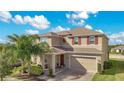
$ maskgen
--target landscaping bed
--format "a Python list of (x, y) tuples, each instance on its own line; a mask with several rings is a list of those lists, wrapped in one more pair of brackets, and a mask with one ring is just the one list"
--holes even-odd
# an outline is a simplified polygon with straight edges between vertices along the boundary
[(44, 79), (37, 78), (39, 77), (36, 75), (30, 75), (26, 74), (20, 75), (22, 74), (18, 75), (17, 74), (16, 78), (26, 81), (47, 81)]
[(42, 67), (34, 64), (31, 64), (30, 71), (30, 76), (27, 70), (29, 69), (27, 68), (26, 67), (24, 73), (22, 73), (22, 67), (21, 66), (19, 67), (15, 67), (12, 71), (12, 72), (11, 76), (21, 80), (29, 81), (27, 80), (31, 81), (29, 80), (38, 81), (45, 81), (45, 80), (37, 78), (39, 76), (43, 74), (43, 70)]

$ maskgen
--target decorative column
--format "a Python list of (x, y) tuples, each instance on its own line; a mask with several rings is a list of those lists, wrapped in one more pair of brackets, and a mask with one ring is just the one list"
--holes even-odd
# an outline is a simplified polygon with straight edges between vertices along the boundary
[(60, 65), (60, 55), (58, 55), (59, 59), (59, 67)]
[(53, 53), (52, 58), (52, 67), (53, 75), (55, 75), (55, 55)]

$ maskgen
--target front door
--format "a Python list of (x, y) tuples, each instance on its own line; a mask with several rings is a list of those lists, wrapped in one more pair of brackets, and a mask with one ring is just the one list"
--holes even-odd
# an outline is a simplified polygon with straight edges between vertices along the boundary
[(60, 56), (60, 65), (64, 66), (64, 55), (62, 53)]

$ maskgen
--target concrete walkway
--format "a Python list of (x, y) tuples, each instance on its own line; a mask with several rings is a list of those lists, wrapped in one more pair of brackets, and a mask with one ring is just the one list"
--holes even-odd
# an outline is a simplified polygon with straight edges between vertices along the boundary
[[(43, 81), (90, 81), (94, 75), (94, 73), (86, 73), (83, 75), (73, 70), (65, 69), (65, 70), (58, 74), (54, 77), (52, 78), (46, 75), (45, 74), (37, 77), (39, 79)], [(10, 76), (6, 76), (6, 78), (4, 78), (4, 81), (24, 81)], [(33, 81), (35, 81), (34, 79)]]
[(51, 78), (47, 76), (41, 76), (37, 78), (48, 80), (46, 81), (90, 81), (94, 75), (94, 73), (87, 73), (83, 75), (72, 70), (66, 69), (66, 70), (58, 74), (53, 78)]

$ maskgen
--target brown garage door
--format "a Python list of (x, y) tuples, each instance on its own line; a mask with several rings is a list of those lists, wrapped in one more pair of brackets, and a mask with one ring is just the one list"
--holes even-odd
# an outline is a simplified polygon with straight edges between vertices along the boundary
[(90, 57), (76, 57), (72, 56), (71, 59), (71, 69), (72, 69), (80, 73), (91, 72), (97, 72), (97, 69), (96, 58)]

